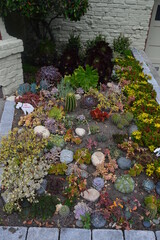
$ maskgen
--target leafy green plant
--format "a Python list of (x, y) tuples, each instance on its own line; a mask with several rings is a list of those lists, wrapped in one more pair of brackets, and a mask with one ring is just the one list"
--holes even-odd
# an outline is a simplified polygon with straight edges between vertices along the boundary
[(51, 138), (50, 136), (49, 141), (47, 145), (47, 149), (50, 149), (54, 146), (63, 148), (65, 145), (64, 137), (57, 134), (55, 135), (51, 135)]
[(90, 229), (91, 225), (91, 218), (89, 213), (86, 213), (85, 216), (81, 216), (82, 224), (83, 222), (83, 227), (86, 229)]
[(84, 163), (86, 164), (90, 164), (91, 159), (91, 155), (88, 149), (84, 148), (80, 149), (77, 149), (74, 155), (74, 160), (78, 162), (80, 164), (84, 164)]
[(55, 163), (57, 164), (52, 164), (48, 172), (50, 174), (60, 175), (64, 175), (67, 169), (67, 167), (66, 163)]
[(73, 87), (81, 87), (86, 91), (88, 91), (91, 87), (96, 88), (98, 83), (98, 75), (97, 70), (94, 69), (88, 65), (87, 64), (85, 69), (81, 66), (80, 66), (76, 69), (72, 75), (66, 76), (65, 77), (65, 82), (69, 82)]
[(48, 114), (50, 118), (55, 118), (57, 120), (61, 120), (63, 118), (64, 114), (63, 107), (60, 107), (60, 108), (56, 106), (54, 106), (49, 112), (49, 114)]
[(130, 45), (131, 43), (128, 37), (126, 37), (123, 35), (121, 33), (117, 39), (114, 39), (113, 44), (114, 51), (119, 53), (123, 55), (129, 55)]
[(56, 196), (44, 195), (43, 195), (37, 198), (37, 200), (38, 202), (32, 204), (31, 206), (30, 213), (29, 215), (33, 218), (43, 218), (41, 219), (45, 220), (49, 218), (52, 217), (56, 209), (56, 205), (60, 202), (59, 201)]
[(112, 136), (115, 143), (118, 144), (122, 144), (126, 138), (127, 139), (128, 139), (128, 135), (126, 134), (113, 134)]

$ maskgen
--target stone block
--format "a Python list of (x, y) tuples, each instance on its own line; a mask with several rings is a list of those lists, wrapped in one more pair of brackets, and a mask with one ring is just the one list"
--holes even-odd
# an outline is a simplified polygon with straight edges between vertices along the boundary
[(156, 231), (155, 235), (156, 233), (156, 236), (157, 240), (160, 240), (160, 231)]
[(3, 240), (26, 240), (27, 228), (25, 227), (0, 227), (0, 239)]
[(66, 228), (62, 228), (60, 232), (60, 240), (91, 240), (91, 230), (81, 229), (76, 229)]
[(125, 240), (156, 240), (154, 232), (150, 231), (142, 231), (136, 230), (138, 231), (134, 230), (130, 230), (130, 231), (125, 230)]
[(44, 228), (32, 227), (28, 229), (28, 233), (27, 238), (26, 240), (58, 240), (59, 235), (59, 231), (58, 228)]
[(124, 240), (123, 236), (123, 232), (120, 230), (101, 230), (97, 229), (96, 231), (96, 229), (92, 231), (92, 240)]

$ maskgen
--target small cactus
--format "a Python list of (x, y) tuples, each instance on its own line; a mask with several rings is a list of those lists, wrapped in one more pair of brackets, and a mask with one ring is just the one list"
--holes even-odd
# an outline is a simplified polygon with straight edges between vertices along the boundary
[(66, 205), (64, 205), (60, 208), (59, 213), (61, 217), (67, 217), (69, 215), (70, 211), (69, 207)]
[(118, 124), (121, 118), (120, 114), (116, 113), (114, 114), (113, 114), (111, 118), (112, 122), (116, 125)]
[(71, 112), (75, 110), (76, 106), (76, 98), (74, 93), (69, 93), (68, 95), (67, 93), (65, 104), (65, 109), (67, 112)]
[(147, 204), (147, 206), (146, 206), (150, 213), (150, 215), (149, 215), (151, 219), (155, 218), (155, 217), (157, 213), (157, 206), (153, 203), (149, 203), (151, 204)]
[(126, 112), (124, 116), (126, 120), (130, 123), (133, 119), (134, 118), (133, 113), (129, 112)]

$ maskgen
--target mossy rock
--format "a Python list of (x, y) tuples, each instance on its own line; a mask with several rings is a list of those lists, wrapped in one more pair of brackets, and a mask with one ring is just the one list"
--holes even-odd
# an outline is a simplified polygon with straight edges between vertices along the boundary
[(114, 185), (116, 190), (117, 190), (122, 193), (130, 193), (134, 191), (135, 183), (133, 179), (133, 178), (128, 175), (123, 175), (119, 177), (118, 177)]

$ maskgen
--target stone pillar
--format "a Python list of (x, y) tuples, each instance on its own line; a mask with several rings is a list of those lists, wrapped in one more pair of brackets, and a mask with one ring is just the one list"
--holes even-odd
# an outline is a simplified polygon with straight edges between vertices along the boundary
[(2, 18), (0, 18), (0, 31), (2, 36), (2, 40), (0, 40), (0, 86), (2, 86), (2, 91), (4, 96), (10, 95), (14, 93), (17, 89), (19, 85), (23, 83), (23, 74), (22, 65), (21, 54), (23, 51), (23, 44), (22, 40), (9, 36), (7, 32), (6, 31)]

